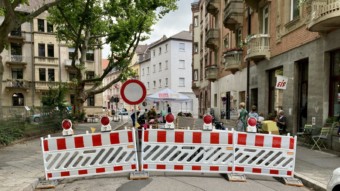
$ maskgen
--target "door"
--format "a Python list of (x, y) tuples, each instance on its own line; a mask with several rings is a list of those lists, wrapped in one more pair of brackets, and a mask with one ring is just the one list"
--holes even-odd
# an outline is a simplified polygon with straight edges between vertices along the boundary
[(230, 92), (226, 92), (226, 111), (225, 109), (226, 113), (226, 119), (230, 119), (230, 108), (231, 104), (230, 103), (231, 101)]
[(308, 89), (308, 59), (305, 59), (297, 62), (298, 66), (298, 83), (299, 91), (298, 89), (299, 95), (299, 99), (298, 101), (300, 110), (299, 108), (299, 110), (298, 117), (299, 115), (298, 124), (299, 130), (297, 131), (303, 131), (304, 127), (307, 122), (308, 114)]

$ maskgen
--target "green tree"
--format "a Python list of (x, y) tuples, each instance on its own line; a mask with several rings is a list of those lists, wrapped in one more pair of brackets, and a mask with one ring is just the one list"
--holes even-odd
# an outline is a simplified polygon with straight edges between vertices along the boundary
[[(33, 5), (28, 9), (19, 9), (19, 5), (29, 6), (30, 0), (1, 0), (0, 3), (0, 55), (8, 44), (8, 34), (13, 30), (17, 28), (22, 24), (31, 20), (45, 11), (59, 3), (60, 0), (35, 0), (34, 7)], [(4, 70), (1, 55), (0, 58), (0, 120), (3, 116), (2, 111), (2, 82)]]
[(66, 100), (66, 95), (68, 91), (67, 87), (64, 85), (60, 84), (59, 86), (54, 88), (52, 87), (50, 87), (48, 92), (42, 97), (42, 102), (43, 106), (49, 107), (51, 109), (55, 109), (57, 106), (60, 111), (65, 111), (68, 104)]
[[(74, 88), (76, 112), (80, 114), (83, 109), (83, 105), (88, 97), (101, 93), (119, 81), (126, 80), (129, 76), (133, 75), (133, 71), (128, 67), (133, 57), (136, 48), (140, 41), (147, 39), (147, 35), (151, 33), (151, 27), (157, 20), (162, 18), (167, 12), (177, 9), (176, 0), (100, 0), (76, 0), (72, 1), (66, 0), (62, 0), (58, 5), (49, 10), (50, 16), (48, 20), (56, 26), (57, 36), (58, 40), (65, 43), (69, 46), (75, 48), (72, 60), (72, 67), (76, 72), (75, 88)], [(102, 47), (105, 43), (109, 44), (111, 49), (108, 66), (101, 75), (91, 79), (84, 79), (86, 55), (87, 51)], [(121, 72), (119, 76), (103, 87), (101, 82), (109, 72), (114, 69)], [(80, 64), (76, 65), (77, 60)]]

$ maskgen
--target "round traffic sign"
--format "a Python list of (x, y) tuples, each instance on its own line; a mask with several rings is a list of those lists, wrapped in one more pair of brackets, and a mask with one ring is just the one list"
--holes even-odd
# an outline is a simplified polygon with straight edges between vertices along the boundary
[(146, 88), (144, 84), (140, 81), (135, 79), (130, 79), (123, 83), (123, 84), (120, 91), (121, 97), (125, 102), (131, 105), (135, 105), (139, 104), (143, 102), (146, 96)]

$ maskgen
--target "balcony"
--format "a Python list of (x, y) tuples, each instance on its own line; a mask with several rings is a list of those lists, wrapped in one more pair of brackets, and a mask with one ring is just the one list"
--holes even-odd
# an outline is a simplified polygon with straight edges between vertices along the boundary
[(205, 41), (206, 47), (207, 47), (211, 49), (216, 50), (219, 46), (219, 29), (209, 29), (206, 35), (206, 43)]
[(16, 31), (11, 31), (10, 35), (8, 37), (8, 41), (11, 43), (18, 43), (23, 44), (24, 42), (24, 38), (22, 34), (21, 30), (14, 30)]
[(231, 50), (227, 51), (224, 53), (225, 65), (225, 70), (228, 71), (229, 71), (234, 74), (236, 72), (240, 70), (242, 62), (243, 50), (241, 49), (237, 49), (235, 50)]
[(8, 79), (6, 82), (5, 88), (6, 87), (8, 89), (25, 89), (25, 90), (29, 89), (29, 82), (21, 79)]
[(38, 90), (47, 90), (45, 91), (49, 90), (50, 86), (51, 88), (56, 87), (60, 84), (59, 82), (51, 81), (36, 81), (35, 84), (35, 89)]
[(200, 88), (200, 82), (196, 81), (192, 81), (192, 87), (191, 87), (193, 91), (197, 98), (199, 96)]
[(266, 59), (270, 60), (270, 42), (269, 44), (270, 36), (267, 34), (257, 34), (249, 37), (247, 41), (247, 52), (246, 59), (248, 60), (252, 60), (255, 62), (262, 61), (260, 60)]
[(25, 57), (21, 55), (12, 55), (8, 56), (6, 61), (6, 65), (10, 67), (19, 67), (26, 68), (28, 57)]
[(308, 30), (314, 32), (327, 32), (334, 29), (340, 28), (340, 0), (313, 0), (311, 6), (311, 19), (309, 24), (308, 25)]
[(224, 10), (224, 14), (223, 23), (225, 27), (233, 31), (235, 31), (238, 27), (243, 25), (243, 0), (229, 0)]
[(219, 9), (219, 2), (221, 1), (217, 0), (206, 0), (206, 11), (211, 14), (216, 15), (218, 13)]
[(217, 65), (208, 65), (207, 67), (206, 65), (205, 72), (205, 79), (213, 82), (217, 79), (218, 79), (218, 69)]
[(58, 58), (52, 57), (34, 57), (34, 63), (40, 65), (56, 66), (58, 66), (59, 61)]

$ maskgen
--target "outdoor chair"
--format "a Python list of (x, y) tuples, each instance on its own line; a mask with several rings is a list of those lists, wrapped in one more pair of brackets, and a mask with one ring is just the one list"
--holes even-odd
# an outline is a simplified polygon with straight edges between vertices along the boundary
[(327, 149), (325, 143), (326, 140), (327, 142), (328, 136), (330, 133), (331, 127), (322, 127), (319, 135), (316, 135), (312, 136), (312, 141), (313, 139), (314, 144), (311, 149), (314, 149), (312, 148), (317, 147), (320, 151), (322, 146), (324, 148)]
[(313, 125), (309, 124), (305, 124), (303, 132), (297, 132), (297, 136), (301, 136), (304, 140), (303, 144), (308, 144), (312, 142), (312, 138), (313, 128), (314, 130)]

